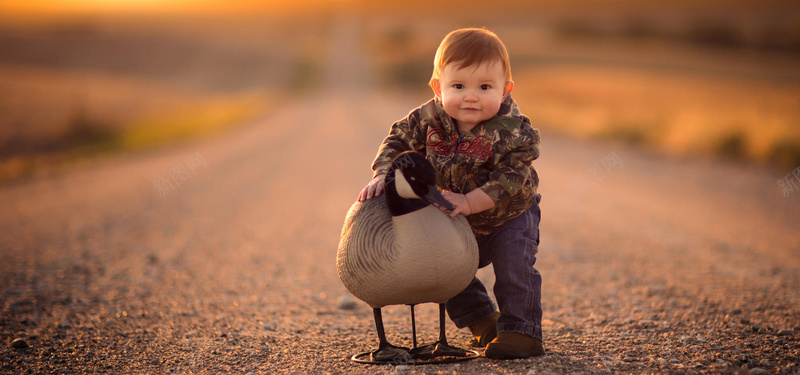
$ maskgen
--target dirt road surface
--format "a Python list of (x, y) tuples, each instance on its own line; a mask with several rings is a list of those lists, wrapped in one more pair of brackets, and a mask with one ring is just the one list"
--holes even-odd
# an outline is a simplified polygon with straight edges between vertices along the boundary
[[(375, 348), (377, 342), (370, 308), (359, 301), (352, 307), (335, 271), (335, 251), (344, 214), (370, 176), (369, 164), (389, 125), (419, 103), (401, 95), (377, 91), (370, 83), (370, 69), (357, 44), (358, 24), (345, 18), (334, 28), (323, 88), (316, 94), (281, 103), (280, 109), (228, 135), (211, 140), (145, 153), (120, 155), (78, 165), (55, 175), (27, 179), (0, 187), (0, 328), (0, 373), (429, 373), (716, 373), (800, 373), (800, 191), (785, 197), (775, 183), (784, 176), (773, 170), (718, 161), (670, 158), (612, 143), (586, 143), (543, 132), (542, 156), (535, 163), (542, 180), (542, 240), (537, 266), (544, 278), (546, 357), (511, 361), (493, 361), (483, 358), (458, 364), (419, 366), (374, 366), (351, 363), (350, 355)], [(391, 306), (383, 311), (390, 341), (410, 346), (408, 308)], [(437, 335), (436, 306), (419, 306), (417, 321), (421, 342), (432, 342)], [(469, 334), (448, 323), (450, 341), (468, 346)], [(158, 190), (153, 181), (162, 179), (172, 183)], [(478, 273), (491, 283), (491, 270)]]

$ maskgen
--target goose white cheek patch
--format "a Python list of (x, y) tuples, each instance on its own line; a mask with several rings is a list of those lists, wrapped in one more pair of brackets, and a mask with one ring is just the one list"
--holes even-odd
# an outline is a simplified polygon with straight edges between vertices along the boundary
[(399, 169), (395, 169), (395, 186), (399, 196), (408, 199), (422, 199), (414, 191), (403, 174)]

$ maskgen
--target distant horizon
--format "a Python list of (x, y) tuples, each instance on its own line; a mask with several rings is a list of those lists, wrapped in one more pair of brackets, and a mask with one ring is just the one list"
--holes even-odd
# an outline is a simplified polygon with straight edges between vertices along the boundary
[(0, 18), (53, 19), (78, 17), (136, 15), (162, 15), (166, 16), (185, 15), (245, 15), (257, 12), (295, 13), (328, 8), (326, 4), (346, 4), (351, 0), (314, 0), (268, 1), (244, 0), (233, 1), (215, 0), (78, 0), (71, 1), (59, 0), (43, 0), (35, 2), (0, 0)]
[[(422, 7), (433, 13), (441, 11), (460, 13), (486, 10), (486, 5), (495, 10), (497, 4), (490, 5), (480, 0), (461, 0), (457, 2), (437, 2), (433, 3), (423, 0), (408, 0), (398, 3), (375, 2), (359, 0), (175, 0), (42, 0), (33, 2), (16, 0), (0, 0), (0, 19), (13, 19), (22, 17), (28, 19), (54, 19), (91, 16), (156, 15), (170, 16), (181, 15), (213, 15), (226, 16), (235, 15), (252, 16), (256, 12), (268, 12), (272, 14), (285, 14), (316, 13), (343, 7), (358, 9), (370, 12), (411, 10), (415, 13)], [(637, 0), (573, 0), (566, 4), (558, 0), (540, 0), (536, 1), (516, 0), (507, 0), (502, 2), (503, 8), (536, 9), (540, 11), (554, 10), (559, 11), (579, 12), (593, 9), (607, 11), (611, 8), (628, 11), (641, 12), (652, 12), (654, 7), (661, 7), (701, 10), (708, 7), (716, 8), (734, 6), (754, 9), (775, 6), (783, 7), (794, 4), (793, 0), (769, 0), (756, 3), (746, 0), (652, 0), (643, 4)]]

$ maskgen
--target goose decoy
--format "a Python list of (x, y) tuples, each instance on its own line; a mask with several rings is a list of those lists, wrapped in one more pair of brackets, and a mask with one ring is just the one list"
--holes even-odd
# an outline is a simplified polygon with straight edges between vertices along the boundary
[[(352, 294), (372, 307), (379, 340), (379, 348), (375, 351), (352, 356), (353, 361), (371, 363), (414, 363), (418, 360), (443, 362), (476, 357), (476, 352), (448, 346), (445, 333), (444, 303), (465, 289), (476, 274), (478, 263), (478, 246), (471, 228), (463, 215), (451, 218), (432, 203), (451, 209), (455, 208), (441, 194), (436, 187), (436, 174), (431, 164), (420, 154), (413, 152), (403, 152), (394, 159), (385, 179), (385, 194), (351, 206), (344, 223), (337, 254), (337, 267), (339, 276), (345, 286)], [(414, 347), (410, 349), (389, 344), (386, 338), (381, 315), (381, 307), (402, 304), (411, 306)], [(440, 334), (437, 343), (417, 348), (414, 305), (421, 303), (439, 303)]]

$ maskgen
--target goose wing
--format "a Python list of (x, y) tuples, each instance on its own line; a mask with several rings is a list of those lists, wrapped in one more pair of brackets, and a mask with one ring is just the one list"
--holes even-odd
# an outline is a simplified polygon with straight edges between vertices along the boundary
[(339, 276), (346, 288), (355, 296), (370, 304), (371, 294), (369, 290), (375, 276), (388, 273), (389, 269), (395, 262), (398, 255), (394, 246), (395, 236), (390, 215), (384, 194), (363, 202), (357, 202), (352, 205), (346, 217), (342, 230), (337, 255), (337, 268)]

